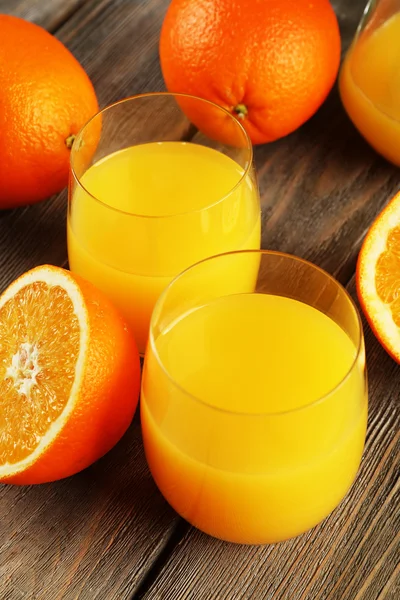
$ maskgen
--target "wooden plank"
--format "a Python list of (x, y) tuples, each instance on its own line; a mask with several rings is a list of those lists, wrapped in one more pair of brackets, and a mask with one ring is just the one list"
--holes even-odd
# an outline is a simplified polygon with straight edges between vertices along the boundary
[(52, 32), (53, 32), (76, 10), (87, 0), (0, 0), (0, 13), (9, 14), (31, 21), (39, 25)]
[[(194, 598), (198, 600), (259, 600), (382, 600), (396, 597), (395, 590), (400, 588), (399, 558), (400, 554), (400, 520), (398, 516), (400, 497), (400, 411), (398, 390), (399, 368), (382, 349), (369, 329), (365, 325), (370, 383), (370, 406), (369, 427), (364, 457), (356, 482), (343, 502), (323, 523), (305, 535), (284, 543), (261, 547), (251, 547), (224, 543), (203, 534), (193, 528), (189, 528), (159, 575), (145, 594), (140, 597), (144, 600), (188, 600)], [(353, 280), (350, 289), (355, 296)]]
[(263, 219), (263, 247), (292, 253), (317, 263), (344, 282), (348, 281), (354, 270), (357, 254), (362, 240), (372, 221), (400, 187), (400, 170), (381, 159), (361, 138), (344, 113), (335, 88), (327, 102), (313, 119), (299, 130), (284, 140), (257, 150), (256, 155), (259, 183), (262, 195)]
[(172, 511), (155, 492), (155, 486), (148, 472), (141, 443), (139, 422), (137, 419), (124, 438), (112, 452), (90, 468), (74, 477), (57, 483), (27, 487), (12, 487), (0, 486), (1, 534), (2, 544), (0, 552), (0, 598), (34, 598), (38, 600), (87, 598), (91, 600), (121, 600), (129, 597), (137, 582), (145, 573), (154, 556), (160, 552), (168, 539), (176, 519)]

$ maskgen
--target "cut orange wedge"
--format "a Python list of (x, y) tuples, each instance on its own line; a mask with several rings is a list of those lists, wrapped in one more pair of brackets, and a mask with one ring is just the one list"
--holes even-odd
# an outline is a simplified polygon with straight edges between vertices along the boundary
[(67, 271), (53, 266), (42, 266), (27, 272), (9, 286), (0, 298), (0, 481), (21, 484), (41, 483), (58, 479), (74, 474), (91, 464), (114, 446), (129, 426), (138, 402), (140, 371), (140, 362), (135, 342), (125, 322), (107, 298), (93, 286)]
[(368, 321), (377, 338), (390, 355), (398, 362), (400, 362), (400, 193), (398, 193), (380, 214), (371, 227), (365, 239), (359, 255), (356, 274), (357, 290), (360, 303)]

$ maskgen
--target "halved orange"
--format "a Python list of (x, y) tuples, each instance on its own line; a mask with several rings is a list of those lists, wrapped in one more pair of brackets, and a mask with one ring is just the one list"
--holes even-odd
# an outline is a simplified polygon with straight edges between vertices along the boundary
[(138, 402), (140, 371), (139, 355), (134, 339), (125, 322), (107, 298), (92, 285), (69, 272), (53, 266), (42, 266), (25, 273), (10, 285), (0, 298), (0, 482), (28, 484), (52, 481), (71, 475), (85, 468), (110, 450), (122, 436), (130, 424)]
[(356, 273), (357, 292), (361, 306), (371, 327), (381, 344), (396, 361), (400, 363), (400, 191), (391, 201), (375, 220), (365, 239), (359, 255)]

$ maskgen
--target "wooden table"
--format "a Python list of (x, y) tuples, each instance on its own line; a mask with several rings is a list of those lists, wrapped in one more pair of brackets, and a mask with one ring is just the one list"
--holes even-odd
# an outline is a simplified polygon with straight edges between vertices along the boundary
[[(224, 599), (247, 600), (400, 600), (399, 433), (399, 367), (385, 354), (366, 325), (366, 338), (370, 383), (370, 415), (366, 448), (357, 480), (344, 501), (321, 525), (299, 538), (281, 544), (262, 547), (246, 547), (220, 542), (193, 529), (178, 517), (156, 489), (144, 460), (138, 418), (115, 449), (91, 468), (66, 481), (34, 487), (0, 486), (0, 600), (38, 599), (99, 600), (205, 600)], [(335, 275), (354, 294), (354, 268), (360, 244), (370, 223), (400, 186), (400, 170), (385, 162), (366, 145), (346, 117), (335, 88), (322, 108), (305, 126), (285, 139), (255, 150), (263, 212), (263, 247), (290, 252), (313, 261)], [(158, 36), (168, 0), (0, 0), (0, 10), (35, 21), (56, 35), (79, 59), (94, 83), (101, 106), (134, 93), (164, 89), (158, 59)], [(65, 231), (66, 192), (42, 204), (0, 214), (0, 291), (21, 273), (43, 262), (63, 266), (67, 263)], [(339, 18), (345, 52), (363, 9), (363, 0), (334, 0), (333, 4)]]

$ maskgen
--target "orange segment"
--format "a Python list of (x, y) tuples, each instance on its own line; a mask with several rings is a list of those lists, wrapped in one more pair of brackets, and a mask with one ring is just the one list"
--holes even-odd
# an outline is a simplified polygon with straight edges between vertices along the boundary
[(9, 287), (0, 299), (0, 480), (21, 483), (37, 483), (61, 478), (79, 471), (104, 454), (117, 442), (128, 426), (133, 416), (138, 398), (140, 369), (139, 358), (135, 343), (125, 323), (108, 300), (94, 287), (66, 271), (53, 267), (40, 267), (23, 275)]
[(400, 259), (388, 249), (379, 256), (376, 264), (375, 283), (378, 296), (383, 302), (389, 305), (393, 313), (393, 307), (391, 306), (398, 294), (400, 266)]
[(394, 359), (400, 362), (400, 194), (397, 194), (377, 218), (371, 227), (364, 241), (358, 260), (356, 277), (359, 300), (369, 323), (375, 334), (386, 350), (392, 355)]

